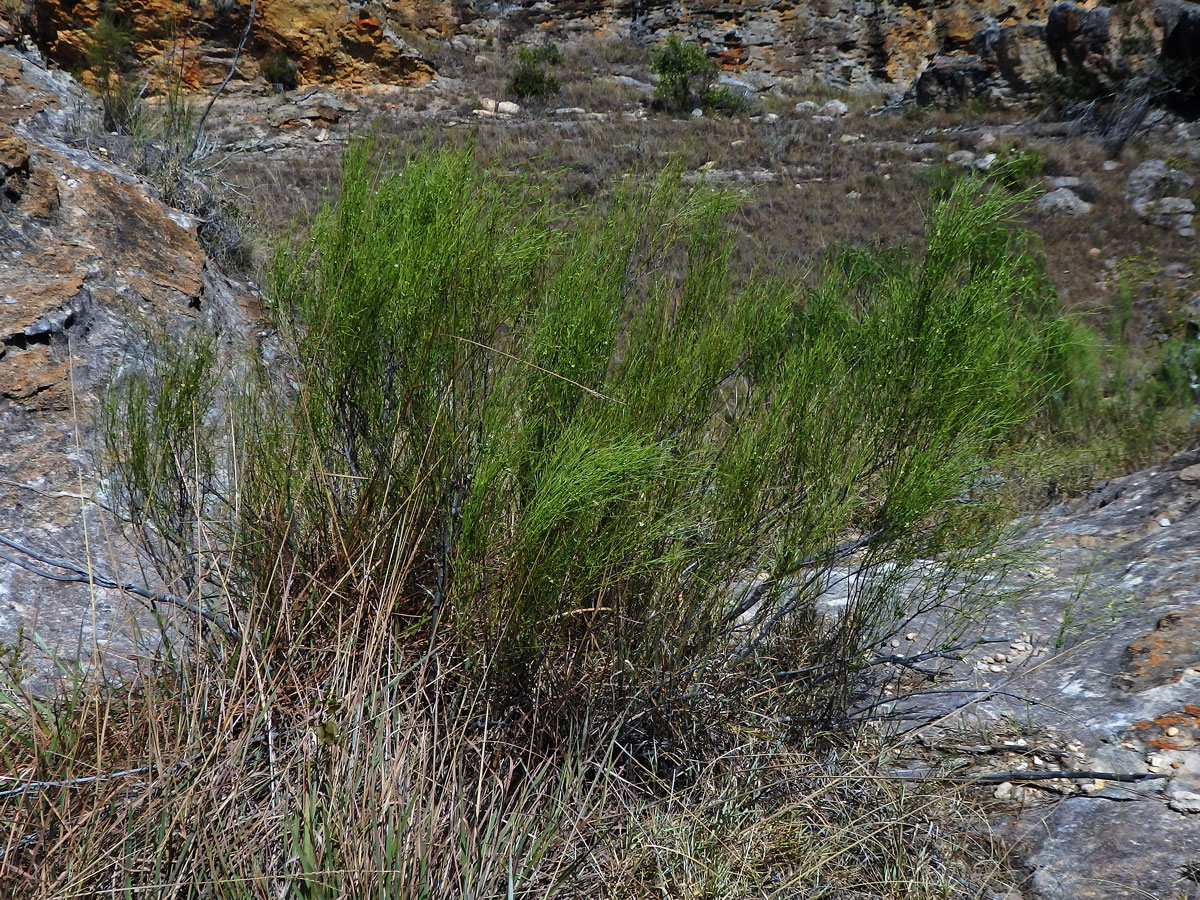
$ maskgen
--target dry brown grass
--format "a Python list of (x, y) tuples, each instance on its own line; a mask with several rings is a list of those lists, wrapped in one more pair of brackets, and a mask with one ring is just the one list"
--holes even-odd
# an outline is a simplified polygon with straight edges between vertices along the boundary
[[(398, 156), (425, 145), (474, 145), (481, 160), (559, 175), (565, 190), (603, 198), (620, 174), (633, 170), (651, 171), (675, 155), (693, 170), (710, 163), (720, 173), (770, 173), (770, 182), (733, 181), (751, 192), (741, 223), (746, 242), (757, 249), (758, 258), (815, 261), (833, 244), (912, 243), (919, 235), (936, 168), (946, 153), (973, 144), (983, 132), (1024, 118), (1019, 113), (995, 111), (979, 116), (942, 112), (818, 122), (788, 112), (775, 123), (738, 118), (675, 119), (658, 113), (630, 121), (625, 115), (641, 107), (633, 89), (596, 78), (564, 80), (563, 90), (546, 104), (547, 108), (577, 106), (606, 115), (602, 118), (540, 115), (509, 121), (477, 121), (464, 105), (455, 127), (398, 112), (373, 119), (378, 132), (396, 141)], [(1000, 141), (1036, 148), (1043, 154), (1047, 175), (1076, 174), (1087, 182), (1084, 192), (1097, 206), (1092, 215), (1073, 221), (1031, 211), (1024, 222), (1042, 237), (1051, 275), (1067, 309), (1104, 313), (1113, 287), (1108, 261), (1134, 256), (1158, 259), (1161, 267), (1195, 266), (1195, 242), (1137, 221), (1123, 198), (1124, 181), (1138, 157), (1133, 151), (1119, 169), (1105, 172), (1103, 147), (1089, 138), (1008, 138), (1001, 130)], [(293, 225), (320, 195), (338, 164), (337, 149), (314, 149), (306, 165), (282, 169), (271, 157), (239, 161), (239, 176), (252, 185), (269, 228)], [(498, 96), (503, 80), (497, 75), (494, 85), (478, 87), (479, 96)], [(842, 143), (843, 134), (863, 136), (856, 143)], [(941, 149), (921, 151), (924, 144), (938, 144)]]
[(385, 636), (368, 623), (364, 644), (336, 649), (312, 669), (294, 652), (283, 657), (244, 645), (225, 667), (163, 660), (126, 685), (69, 684), (54, 702), (8, 694), (0, 741), (7, 777), (0, 795), (0, 892), (29, 900), (118, 896), (237, 898), (569, 897), (576, 898), (688, 897), (933, 898), (972, 895), (1003, 882), (1001, 858), (984, 822), (961, 795), (940, 786), (916, 787), (875, 775), (887, 746), (869, 740), (828, 755), (781, 747), (749, 723), (725, 736), (726, 750), (667, 782), (627, 755), (610, 733), (580, 734), (555, 747), (536, 739), (536, 722), (495, 720), (459, 689), (458, 672), (423, 667), (420, 655), (378, 670)]

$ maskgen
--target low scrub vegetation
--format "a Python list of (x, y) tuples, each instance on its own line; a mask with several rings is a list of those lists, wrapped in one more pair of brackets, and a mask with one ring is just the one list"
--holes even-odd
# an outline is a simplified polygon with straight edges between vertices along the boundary
[(269, 83), (284, 91), (294, 90), (298, 84), (298, 64), (283, 50), (276, 50), (267, 56), (260, 65), (260, 70), (264, 79)]
[[(916, 614), (947, 608), (945, 642), (1005, 567), (1001, 497), (980, 473), (1073, 412), (1077, 329), (1059, 315), (1038, 254), (1013, 222), (1013, 193), (972, 180), (957, 183), (931, 212), (920, 253), (835, 253), (812, 285), (786, 278), (735, 284), (730, 268), (732, 196), (686, 185), (674, 167), (594, 207), (563, 206), (543, 183), (474, 165), (468, 152), (426, 152), (387, 172), (370, 143), (351, 148), (340, 193), (302, 239), (277, 252), (267, 288), (278, 348), (270, 367), (242, 359), (222, 378), (212, 343), (152, 341), (148, 374), (114, 382), (107, 403), (107, 455), (114, 501), (152, 562), (164, 635), (154, 659), (124, 681), (69, 679), (56, 700), (39, 699), (10, 684), (0, 732), (0, 755), (21, 781), (0, 794), (5, 846), (0, 878), (24, 896), (339, 897), (951, 897), (992, 877), (963, 861), (974, 831), (945, 832), (952, 799), (860, 776), (877, 768), (881, 745), (852, 710), (877, 686), (878, 648)], [(845, 605), (820, 606), (823, 589), (849, 579)]]
[(144, 107), (141, 102), (145, 86), (132, 70), (135, 63), (133, 48), (134, 36), (132, 30), (124, 21), (116, 0), (105, 0), (100, 6), (97, 22), (86, 32), (85, 57), (93, 79), (95, 88), (101, 102), (102, 124), (105, 131), (120, 133), (133, 133), (139, 126)]
[[(197, 235), (206, 252), (227, 270), (245, 272), (250, 268), (252, 248), (240, 202), (239, 189), (225, 180), (222, 171), (234, 154), (219, 151), (197, 126), (202, 118), (196, 99), (185, 91), (186, 43), (177, 30), (179, 24), (169, 17), (163, 24), (171, 40), (162, 58), (142, 72), (133, 52), (136, 37), (119, 2), (104, 0), (96, 23), (87, 30), (86, 58), (92, 87), (99, 101), (98, 116), (81, 109), (73, 128), (91, 144), (98, 143), (109, 157), (119, 161), (156, 184), (163, 201), (198, 218)], [(284, 55), (274, 54), (264, 62), (264, 76), (286, 87), (295, 87), (295, 67)], [(288, 64), (292, 68), (290, 85), (286, 80)]]
[(685, 42), (677, 36), (671, 35), (663, 45), (654, 51), (651, 62), (651, 70), (658, 78), (654, 96), (662, 106), (673, 112), (686, 112), (696, 108), (714, 112), (737, 113), (751, 106), (748, 100), (735, 92), (727, 85), (713, 85), (718, 69), (717, 61), (710, 59), (701, 45)]
[(533, 97), (544, 98), (557, 93), (559, 89), (559, 81), (549, 73), (550, 67), (561, 65), (563, 61), (562, 54), (554, 43), (536, 47), (523, 47), (518, 50), (516, 67), (508, 79), (507, 86), (508, 93), (520, 99)]

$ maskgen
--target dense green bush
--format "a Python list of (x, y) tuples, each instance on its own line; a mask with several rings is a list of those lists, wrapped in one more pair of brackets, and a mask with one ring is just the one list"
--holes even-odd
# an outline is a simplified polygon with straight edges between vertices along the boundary
[[(632, 696), (729, 654), (730, 609), (754, 605), (753, 622), (739, 640), (743, 656), (767, 645), (786, 613), (805, 608), (822, 566), (844, 563), (850, 545), (860, 566), (894, 565), (983, 545), (987, 504), (958, 504), (976, 471), (1063, 380), (1069, 337), (1037, 260), (1008, 225), (1012, 200), (974, 180), (957, 185), (931, 216), (923, 257), (847, 253), (832, 260), (815, 290), (788, 281), (734, 289), (730, 269), (729, 196), (684, 187), (675, 171), (596, 210), (557, 208), (529, 183), (478, 171), (465, 153), (414, 158), (400, 173), (379, 174), (362, 144), (349, 155), (340, 198), (315, 221), (310, 240), (278, 255), (270, 285), (271, 308), (290, 343), (296, 394), (270, 402), (239, 442), (240, 501), (231, 531), (245, 548), (226, 575), (262, 613), (261, 627), (319, 632), (343, 618), (345, 605), (391, 603), (411, 631), (489, 660), (492, 688), (513, 702), (561, 694), (563, 666)], [(845, 670), (910, 610), (887, 592), (872, 589), (836, 625), (838, 653), (817, 662)], [(300, 605), (271, 580), (280, 554), (317, 582), (348, 587)], [(126, 457), (127, 481), (152, 483), (162, 472)], [(821, 653), (816, 631), (788, 652)], [(746, 572), (768, 572), (749, 601)], [(112, 451), (166, 438), (147, 435)]]
[(285, 90), (292, 90), (298, 85), (298, 64), (283, 50), (277, 50), (266, 57), (261, 64), (260, 70), (266, 81)]
[(1048, 73), (1039, 79), (1037, 85), (1038, 94), (1048, 107), (1061, 114), (1065, 114), (1074, 107), (1103, 99), (1112, 93), (1111, 87), (1105, 85), (1094, 72), (1082, 66), (1073, 65), (1064, 67), (1061, 71)]
[(999, 153), (992, 178), (1001, 183), (1012, 188), (1019, 189), (1027, 188), (1043, 175), (1044, 166), (1042, 153), (1035, 147), (1023, 148), (1013, 145), (1005, 148)]
[(709, 111), (732, 114), (744, 111), (750, 108), (750, 101), (746, 98), (735, 92), (727, 85), (717, 85), (707, 89), (702, 98), (702, 108)]
[(707, 55), (702, 47), (696, 44), (686, 43), (676, 35), (670, 35), (664, 45), (655, 50), (651, 62), (651, 69), (659, 78), (654, 95), (668, 108), (675, 111), (689, 110), (699, 105), (708, 92), (717, 66)]
[[(1075, 347), (1032, 245), (1011, 223), (1013, 194), (977, 181), (960, 182), (930, 213), (922, 252), (837, 252), (811, 281), (734, 278), (730, 196), (684, 184), (681, 165), (582, 209), (554, 203), (548, 189), (514, 173), (478, 169), (469, 152), (423, 153), (392, 172), (361, 142), (349, 150), (341, 190), (302, 239), (279, 251), (268, 281), (271, 363), (221, 359), (228, 349), (210, 341), (150, 339), (142, 362), (110, 386), (105, 427), (108, 495), (132, 525), (159, 580), (165, 644), (130, 684), (73, 685), (51, 704), (14, 689), (0, 716), (0, 755), (39, 791), (0, 791), (0, 824), (25, 896), (50, 898), (171, 887), (182, 898), (353, 897), (871, 896), (944, 896), (956, 889), (937, 799), (858, 775), (869, 763), (828, 753), (830, 734), (855, 739), (845, 701), (906, 617), (952, 602), (949, 624), (988, 593), (1005, 564), (993, 526), (1000, 509), (984, 475), (1041, 416), (1067, 410)], [(833, 579), (851, 581), (844, 607), (819, 615), (816, 596)]]
[(561, 53), (555, 44), (548, 44), (536, 47), (523, 47), (518, 50), (516, 67), (508, 79), (507, 90), (509, 94), (521, 99), (532, 97), (544, 98), (558, 92), (560, 86), (558, 80), (549, 74), (548, 67), (562, 64)]

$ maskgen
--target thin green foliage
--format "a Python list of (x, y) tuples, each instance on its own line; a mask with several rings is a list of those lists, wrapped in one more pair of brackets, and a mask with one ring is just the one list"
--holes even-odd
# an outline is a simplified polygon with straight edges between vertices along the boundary
[(104, 131), (133, 134), (143, 113), (142, 97), (143, 85), (131, 70), (134, 64), (133, 44), (134, 34), (123, 20), (123, 15), (117, 0), (103, 0), (97, 21), (87, 32), (86, 59), (94, 77), (97, 91), (101, 100)]
[[(854, 774), (831, 776), (809, 754), (823, 728), (850, 730), (845, 706), (877, 646), (914, 614), (987, 602), (998, 568), (997, 495), (978, 486), (979, 469), (1004, 453), (1063, 382), (1070, 342), (1034, 249), (1012, 225), (1013, 195), (970, 180), (957, 185), (931, 214), (922, 255), (839, 253), (809, 289), (799, 280), (736, 284), (730, 269), (732, 196), (684, 184), (678, 166), (629, 186), (601, 207), (574, 209), (552, 203), (542, 185), (474, 166), (467, 152), (422, 153), (389, 172), (366, 141), (348, 153), (342, 189), (303, 239), (277, 253), (267, 292), (281, 350), (270, 373), (251, 366), (218, 380), (216, 350), (200, 341), (164, 349), (146, 375), (117, 380), (109, 394), (108, 454), (117, 502), (154, 554), (164, 587), (235, 626), (236, 638), (180, 617), (171, 633), (203, 636), (186, 656), (174, 641), (157, 668), (120, 690), (98, 686), (49, 718), (39, 702), (14, 693), (0, 735), (5, 766), (43, 782), (121, 771), (82, 790), (45, 788), (9, 796), (10, 848), (0, 872), (36, 896), (171, 889), (183, 897), (435, 897), (695, 895), (840, 896), (942, 896), (940, 850), (910, 829), (925, 807), (900, 794), (858, 802), (850, 789), (824, 819), (808, 813)], [(818, 596), (833, 581), (848, 583), (842, 606), (818, 614)]]
[[(365, 144), (350, 155), (341, 199), (317, 221), (310, 243), (278, 256), (272, 291), (277, 316), (295, 334), (299, 424), (288, 454), (316, 458), (331, 477), (342, 539), (371, 539), (370, 562), (348, 545), (345, 565), (383, 573), (414, 554), (426, 571), (413, 590), (412, 623), (420, 627), (465, 627), (512, 686), (530, 691), (534, 672), (561, 649), (591, 647), (590, 662), (603, 672), (667, 671), (695, 660), (662, 658), (664, 642), (716, 648), (733, 586), (748, 568), (768, 565), (779, 584), (848, 539), (897, 565), (978, 539), (979, 505), (954, 503), (968, 488), (968, 474), (1033, 414), (1042, 398), (1060, 384), (1067, 337), (1035, 254), (1009, 225), (1014, 202), (999, 190), (963, 181), (932, 215), (923, 259), (841, 256), (810, 293), (788, 283), (733, 289), (729, 271), (728, 196), (683, 186), (676, 171), (613, 201), (603, 212), (554, 210), (526, 185), (481, 175), (464, 154), (426, 155), (394, 175), (378, 175)], [(295, 494), (311, 482), (270, 493), (297, 505), (258, 518), (316, 522), (328, 510)], [(376, 535), (420, 521), (415, 547), (411, 530), (379, 558)], [(718, 412), (720, 394), (733, 389), (737, 399)], [(301, 526), (289, 540), (319, 532)], [(279, 468), (264, 455), (253, 465)]]
[(688, 110), (699, 104), (708, 92), (717, 67), (715, 62), (709, 59), (701, 45), (685, 42), (676, 35), (670, 35), (665, 43), (654, 51), (651, 63), (651, 71), (659, 77), (654, 94), (672, 111)]
[(559, 91), (559, 82), (549, 71), (551, 67), (561, 65), (563, 61), (562, 53), (555, 44), (547, 44), (536, 47), (523, 47), (518, 50), (516, 67), (510, 75), (507, 84), (508, 93), (520, 99), (532, 97), (545, 98)]

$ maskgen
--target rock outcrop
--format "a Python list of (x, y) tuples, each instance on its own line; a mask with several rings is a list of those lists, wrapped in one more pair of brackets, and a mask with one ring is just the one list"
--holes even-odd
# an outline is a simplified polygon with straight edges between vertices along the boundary
[[(421, 85), (433, 78), (433, 67), (408, 46), (389, 25), (364, 4), (339, 0), (257, 0), (244, 54), (238, 59), (236, 78), (248, 81), (258, 77), (265, 61), (275, 55), (293, 69), (300, 83), (335, 83), (347, 86), (384, 83)], [(116, 23), (130, 34), (145, 77), (153, 83), (163, 83), (169, 75), (179, 74), (188, 90), (214, 88), (227, 76), (250, 17), (251, 3), (218, 0), (184, 3), (173, 0), (129, 0), (116, 5)], [(101, 0), (32, 0), (26, 16), (32, 37), (46, 56), (67, 70), (88, 70), (91, 33), (101, 13)]]
[[(1200, 570), (1195, 550), (1200, 544), (1200, 449), (1191, 449), (1149, 470), (1108, 482), (1025, 523), (1022, 535), (1043, 557), (1012, 602), (998, 605), (986, 634), (1006, 634), (1012, 643), (982, 645), (942, 673), (939, 690), (918, 693), (897, 704), (897, 715), (932, 718), (923, 740), (930, 746), (966, 746), (978, 735), (990, 736), (986, 753), (965, 764), (980, 774), (1007, 769), (1012, 778), (993, 790), (1003, 805), (996, 820), (1014, 846), (1024, 876), (1020, 895), (1030, 900), (1124, 900), (1129, 897), (1200, 898), (1200, 823), (1192, 797), (1200, 792)], [(1039, 781), (1025, 777), (1038, 769), (1091, 774)]]
[[(749, 0), (697, 3), (625, 3), (572, 0), (533, 4), (472, 4), (450, 0), (380, 0), (374, 4), (346, 0), (258, 0), (245, 52), (238, 61), (236, 78), (251, 82), (269, 68), (268, 59), (292, 72), (300, 84), (423, 84), (436, 73), (402, 36), (441, 40), (463, 55), (507, 49), (512, 43), (597, 37), (653, 45), (672, 33), (701, 43), (726, 71), (756, 91), (784, 82), (820, 81), (845, 87), (906, 91), (912, 86), (922, 102), (952, 104), (983, 92), (1003, 96), (1028, 92), (1040, 77), (1059, 68), (1080, 67), (1107, 83), (1115, 82), (1133, 63), (1160, 53), (1186, 75), (1196, 68), (1200, 5), (1174, 0), (1142, 0), (1119, 4), (1041, 0), (822, 0), (810, 3), (762, 3)], [(119, 25), (131, 33), (145, 77), (159, 83), (170, 73), (181, 75), (188, 90), (211, 88), (227, 75), (250, 15), (251, 0), (124, 0), (116, 5)], [(102, 0), (26, 0), (25, 25), (44, 54), (69, 70), (87, 69), (89, 34), (99, 17)]]
[(1176, 94), (1169, 99), (1180, 109), (1194, 118), (1200, 113), (1200, 4), (1191, 2), (1161, 3), (1157, 11), (1157, 21), (1163, 31), (1161, 54), (1164, 72), (1176, 87)]
[(1088, 8), (1074, 2), (1059, 2), (1052, 7), (1048, 16), (1045, 29), (1046, 44), (1056, 66), (1061, 69), (1070, 66), (1082, 67), (1095, 58), (1107, 58), (1109, 50), (1111, 11), (1105, 7)]
[(721, 3), (588, 3), (575, 1), (516, 8), (498, 15), (483, 7), (474, 15), (459, 10), (457, 22), (443, 12), (439, 26), (483, 47), (533, 32), (556, 36), (595, 35), (654, 43), (670, 32), (701, 43), (729, 70), (742, 70), (769, 78), (818, 80), (850, 87), (908, 87), (932, 57), (967, 50), (977, 35), (986, 29), (1042, 25), (1051, 6), (1049, 0), (935, 0), (919, 3), (890, 0), (868, 3), (857, 0), (824, 0), (812, 3), (765, 3), (737, 0)]
[[(102, 588), (96, 581), (146, 580), (137, 567), (137, 555), (106, 512), (95, 459), (98, 440), (94, 423), (104, 387), (120, 369), (140, 366), (145, 359), (146, 322), (172, 336), (197, 327), (228, 342), (254, 318), (255, 300), (247, 290), (212, 269), (197, 238), (197, 221), (157, 201), (153, 188), (105, 159), (104, 149), (93, 142), (93, 152), (64, 140), (64, 129), (72, 113), (90, 100), (70, 78), (44, 67), (37, 58), (8, 45), (0, 48), (0, 540), (0, 651), (6, 652), (19, 636), (35, 633), (53, 650), (71, 659), (107, 647), (114, 658), (135, 646), (130, 624), (137, 614), (121, 592)], [(75, 581), (55, 581), (28, 567)]]
[(1128, 177), (1126, 196), (1134, 212), (1144, 221), (1162, 228), (1175, 230), (1185, 237), (1194, 237), (1193, 220), (1195, 205), (1189, 196), (1195, 185), (1194, 177), (1171, 167), (1164, 160), (1152, 159), (1140, 163)]

